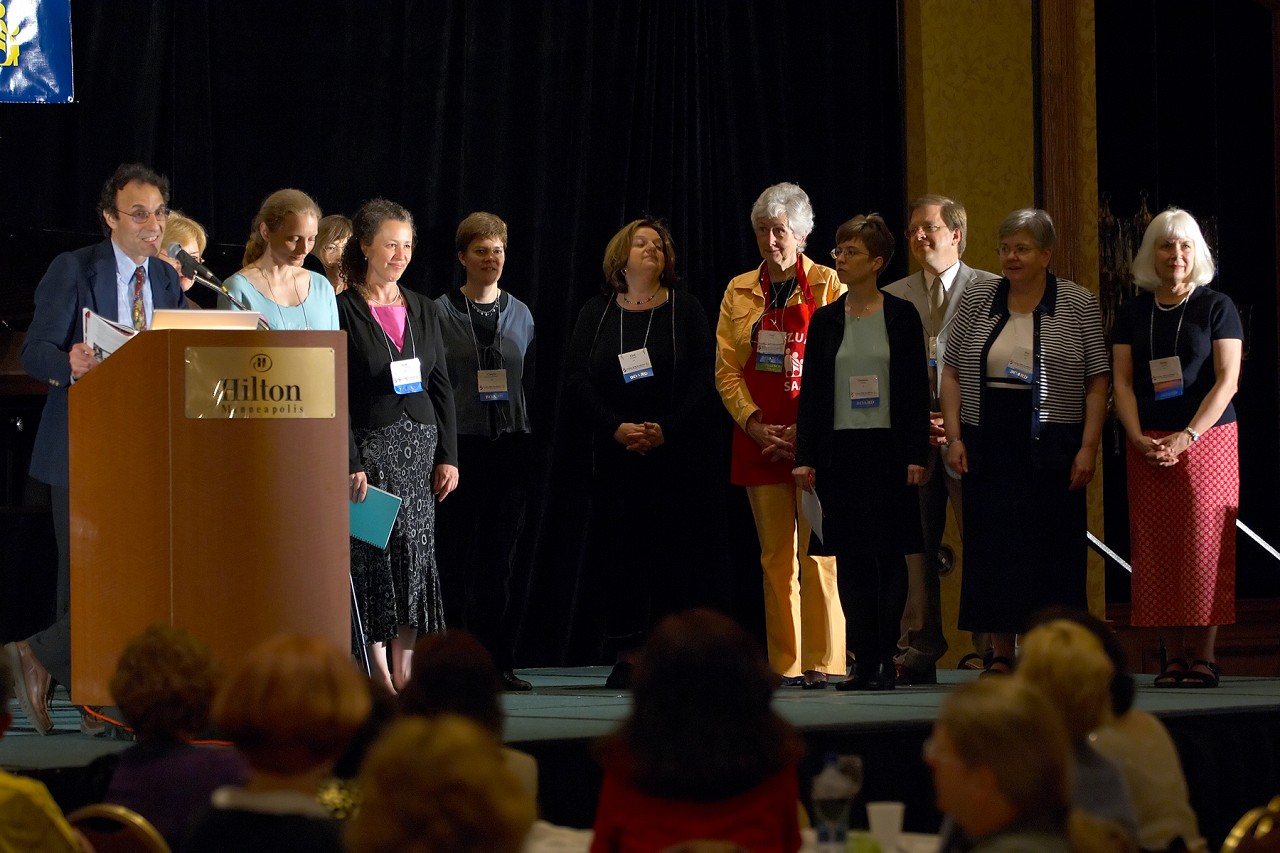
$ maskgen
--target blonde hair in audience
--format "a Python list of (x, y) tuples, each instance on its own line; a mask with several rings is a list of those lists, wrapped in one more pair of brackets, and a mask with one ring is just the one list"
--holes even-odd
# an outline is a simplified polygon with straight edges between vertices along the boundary
[(393, 723), (368, 753), (358, 778), (364, 804), (347, 827), (346, 842), (351, 853), (400, 853), (404, 851), (467, 853), (517, 853), (536, 816), (536, 806), (515, 776), (506, 768), (497, 738), (470, 720), (449, 713), (432, 718), (408, 717)]
[(1110, 684), (1115, 669), (1097, 637), (1076, 622), (1059, 619), (1038, 626), (1026, 634), (1023, 640), (1015, 677), (1023, 679), (1043, 692), (1061, 715), (1072, 743), (1078, 743), (1110, 717)]
[(370, 714), (371, 701), (367, 680), (356, 670), (348, 654), (319, 639), (297, 635), (281, 635), (257, 646), (230, 675), (215, 698), (211, 719), (224, 735), (234, 742), (253, 769), (283, 774), (306, 772), (338, 757)]

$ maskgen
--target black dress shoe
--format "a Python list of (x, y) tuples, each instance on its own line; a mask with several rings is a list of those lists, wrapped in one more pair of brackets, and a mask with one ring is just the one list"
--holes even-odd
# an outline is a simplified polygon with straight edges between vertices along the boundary
[(937, 685), (936, 667), (909, 667), (899, 664), (896, 667), (896, 682), (898, 686)]
[(501, 674), (501, 680), (504, 691), (511, 692), (527, 692), (532, 690), (533, 686), (530, 682), (519, 677), (511, 670), (504, 670)]
[(867, 680), (866, 690), (874, 691), (894, 690), (896, 684), (896, 666), (890, 662), (878, 666), (875, 671)]
[(632, 676), (633, 664), (626, 661), (620, 661), (616, 663), (606, 681), (605, 686), (610, 689), (619, 690), (625, 690), (630, 689)]
[(816, 671), (807, 671), (802, 675), (803, 681), (801, 687), (805, 690), (815, 690), (826, 689), (828, 682), (828, 676), (824, 673)]
[(835, 683), (835, 690), (843, 692), (867, 690), (868, 680), (865, 676), (859, 675), (852, 675), (844, 680)]

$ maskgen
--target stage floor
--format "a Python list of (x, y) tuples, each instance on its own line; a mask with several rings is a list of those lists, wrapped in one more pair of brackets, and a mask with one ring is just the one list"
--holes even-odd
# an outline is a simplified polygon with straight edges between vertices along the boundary
[[(609, 666), (520, 670), (520, 675), (536, 685), (531, 693), (503, 695), (507, 714), (506, 739), (509, 743), (533, 745), (542, 742), (588, 742), (613, 730), (629, 711), (629, 694), (604, 688)], [(779, 689), (775, 698), (778, 711), (804, 733), (871, 731), (929, 727), (947, 693), (953, 686), (976, 677), (973, 671), (939, 671), (939, 685), (904, 688), (885, 692), (839, 693), (832, 688), (809, 692), (798, 688)], [(58, 690), (53, 703), (54, 734), (42, 737), (27, 727), (15, 701), (11, 706), (15, 723), (0, 743), (0, 768), (23, 771), (79, 767), (101, 755), (128, 747), (127, 742), (80, 734), (77, 711), (68, 703), (65, 691)], [(1163, 718), (1200, 717), (1217, 714), (1280, 712), (1280, 678), (1223, 677), (1219, 689), (1160, 689), (1139, 685), (1136, 706)], [(1149, 685), (1151, 676), (1139, 676), (1141, 685)]]

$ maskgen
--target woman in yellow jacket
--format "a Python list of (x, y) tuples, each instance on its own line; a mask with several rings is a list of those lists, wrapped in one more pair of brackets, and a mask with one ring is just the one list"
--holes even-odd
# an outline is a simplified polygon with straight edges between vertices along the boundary
[(731, 482), (746, 487), (761, 545), (768, 655), (785, 686), (825, 687), (828, 675), (845, 675), (845, 621), (838, 598), (834, 558), (808, 555), (810, 528), (799, 510), (800, 498), (792, 477), (796, 420), (809, 318), (816, 309), (837, 299), (846, 290), (833, 269), (816, 264), (801, 253), (813, 225), (813, 211), (807, 194), (796, 184), (780, 183), (765, 189), (751, 209), (751, 219), (763, 263), (730, 281), (722, 300), (717, 329), (716, 385), (723, 402), (737, 425), (733, 439)]

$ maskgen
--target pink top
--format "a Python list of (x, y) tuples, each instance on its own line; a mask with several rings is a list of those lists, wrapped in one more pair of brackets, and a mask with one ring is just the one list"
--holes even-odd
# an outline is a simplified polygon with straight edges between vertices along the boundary
[(370, 305), (370, 309), (374, 317), (385, 332), (391, 339), (397, 350), (403, 350), (406, 321), (406, 309), (404, 305), (397, 304), (388, 306)]

